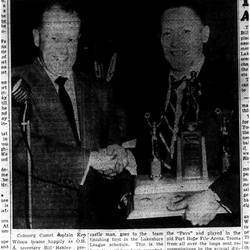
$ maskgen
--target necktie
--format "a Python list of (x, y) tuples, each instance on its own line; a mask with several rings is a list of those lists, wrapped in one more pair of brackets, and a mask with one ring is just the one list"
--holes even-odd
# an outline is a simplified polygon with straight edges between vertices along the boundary
[(176, 115), (177, 109), (176, 111), (177, 103), (177, 97), (176, 90), (185, 79), (183, 78), (179, 81), (174, 81), (174, 79), (172, 75), (171, 78), (171, 88), (169, 101), (162, 117), (162, 121), (159, 130), (159, 134), (160, 138), (164, 145), (167, 151), (165, 158), (165, 162), (167, 166), (171, 167), (171, 160), (173, 157), (174, 152), (173, 137), (175, 126)]
[(59, 94), (60, 99), (65, 111), (69, 121), (75, 137), (78, 145), (80, 144), (80, 143), (77, 130), (75, 121), (74, 112), (71, 100), (66, 90), (64, 85), (67, 80), (67, 78), (65, 77), (61, 77), (60, 75), (55, 81), (56, 85), (57, 83), (59, 87), (58, 95)]

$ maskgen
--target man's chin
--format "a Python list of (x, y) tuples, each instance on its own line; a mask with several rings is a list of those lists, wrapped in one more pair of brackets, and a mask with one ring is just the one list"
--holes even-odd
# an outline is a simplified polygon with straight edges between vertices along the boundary
[(167, 60), (173, 69), (177, 71), (184, 71), (191, 67), (192, 63), (192, 60), (186, 60), (183, 58), (178, 58), (178, 60), (176, 59), (167, 59)]
[(170, 64), (173, 70), (181, 72), (185, 71), (191, 67), (191, 65), (189, 64), (175, 63), (177, 64)]

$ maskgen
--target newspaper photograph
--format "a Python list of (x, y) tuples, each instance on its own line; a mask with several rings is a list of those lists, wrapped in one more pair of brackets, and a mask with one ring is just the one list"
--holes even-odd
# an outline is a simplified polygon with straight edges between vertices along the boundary
[(1, 0), (1, 240), (1, 249), (26, 250), (188, 250), (244, 250), (250, 248), (249, 229), (249, 11), (249, 0), (172, 0), (144, 3), (82, 1), (77, 0)]

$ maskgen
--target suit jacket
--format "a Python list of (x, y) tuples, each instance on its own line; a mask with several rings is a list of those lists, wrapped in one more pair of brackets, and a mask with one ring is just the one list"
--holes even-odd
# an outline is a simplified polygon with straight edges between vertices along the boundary
[[(94, 82), (90, 77), (75, 71), (73, 76), (75, 87), (80, 129), (81, 147), (78, 146), (72, 131), (68, 120), (58, 95), (50, 79), (37, 59), (30, 65), (14, 68), (12, 72), (12, 76), (20, 76), (31, 86), (30, 104), (32, 108), (31, 117), (31, 144), (32, 166), (33, 181), (32, 185), (33, 201), (33, 220), (34, 228), (69, 228), (75, 226), (75, 220), (78, 206), (77, 199), (77, 191), (86, 168), (91, 150), (97, 150), (110, 144), (119, 143), (119, 132), (117, 128), (111, 89), (107, 83)], [(26, 149), (22, 134), (20, 131), (20, 106), (14, 103), (12, 116), (13, 144), (13, 159), (14, 215), (14, 226), (19, 227), (24, 227), (24, 214), (25, 208), (23, 200), (26, 193), (25, 179), (26, 167)]]
[[(239, 172), (239, 155), (238, 113), (237, 103), (238, 97), (237, 84), (234, 80), (235, 78), (230, 74), (234, 72), (223, 70), (223, 63), (217, 67), (214, 63), (206, 60), (199, 74), (198, 78), (202, 85), (201, 89), (202, 93), (200, 100), (200, 115), (201, 125), (200, 127), (202, 134), (205, 138), (207, 162), (208, 170), (219, 170), (221, 165), (222, 149), (222, 140), (215, 110), (216, 108), (234, 110), (234, 114), (230, 121), (229, 128), (229, 134), (231, 143), (232, 165), (232, 170), (234, 177), (230, 174), (226, 174), (223, 180), (219, 179), (212, 187), (214, 191), (219, 192), (221, 200), (227, 204), (232, 211), (239, 211), (239, 206), (240, 202), (239, 195), (239, 180), (237, 172)], [(169, 69), (164, 64), (164, 71), (157, 72), (152, 80), (154, 84), (149, 90), (144, 102), (144, 111), (141, 115), (140, 130), (138, 133), (138, 141), (135, 153), (138, 165), (138, 173), (144, 174), (149, 173), (151, 150), (151, 140), (150, 129), (144, 117), (145, 112), (149, 112), (153, 120), (157, 122), (164, 111), (166, 98), (169, 85), (168, 81)], [(230, 188), (230, 183), (233, 178), (236, 182), (234, 190)], [(230, 201), (230, 197), (234, 193), (235, 199)], [(229, 192), (223, 192), (222, 190), (232, 190)], [(173, 171), (176, 170), (174, 165)]]

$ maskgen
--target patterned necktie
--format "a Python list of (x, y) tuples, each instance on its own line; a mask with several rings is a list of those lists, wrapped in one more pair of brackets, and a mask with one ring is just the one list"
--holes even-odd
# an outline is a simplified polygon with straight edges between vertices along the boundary
[(173, 157), (174, 149), (172, 143), (173, 145), (173, 137), (175, 126), (176, 115), (177, 109), (176, 111), (177, 105), (177, 98), (176, 89), (182, 84), (185, 79), (186, 78), (182, 78), (182, 79), (178, 81), (174, 81), (174, 77), (170, 75), (171, 85), (171, 89), (169, 101), (162, 117), (162, 121), (159, 130), (159, 134), (160, 138), (164, 145), (167, 151), (167, 154), (165, 158), (165, 162), (167, 165), (167, 167), (171, 167), (171, 160)]
[(71, 100), (66, 90), (64, 85), (68, 78), (59, 76), (55, 81), (56, 85), (57, 83), (59, 87), (59, 89), (58, 93), (62, 104), (66, 113), (72, 129), (78, 145), (80, 145), (80, 143), (77, 130), (76, 125), (74, 114), (74, 112)]

